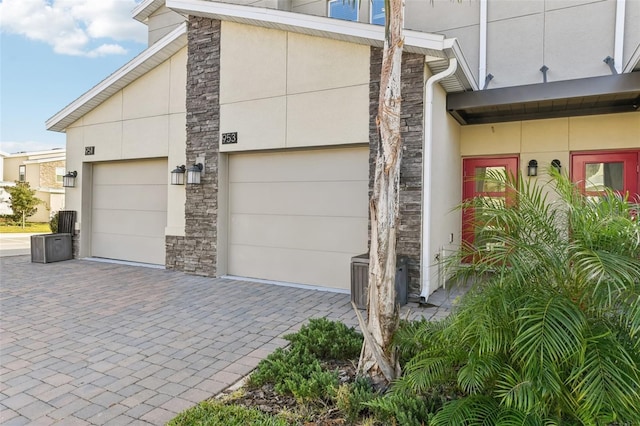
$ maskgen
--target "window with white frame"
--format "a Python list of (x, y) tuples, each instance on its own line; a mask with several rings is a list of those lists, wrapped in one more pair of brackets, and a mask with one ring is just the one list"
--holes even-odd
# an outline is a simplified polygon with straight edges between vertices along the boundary
[(62, 183), (63, 181), (63, 177), (65, 173), (65, 168), (63, 167), (56, 167), (55, 170), (56, 178), (56, 182), (58, 183)]
[(26, 180), (26, 165), (19, 165), (19, 172), (18, 181), (21, 182), (25, 182)]
[(358, 21), (359, 0), (330, 0), (328, 3), (328, 17), (335, 18), (345, 20), (354, 21)]

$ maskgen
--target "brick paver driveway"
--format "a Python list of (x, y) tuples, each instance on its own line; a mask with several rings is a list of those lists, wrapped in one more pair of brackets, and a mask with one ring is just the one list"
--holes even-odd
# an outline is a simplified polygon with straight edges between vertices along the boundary
[[(28, 256), (0, 258), (0, 424), (122, 425), (139, 424), (162, 425), (181, 411), (216, 394), (249, 373), (263, 357), (287, 343), (280, 336), (296, 330), (310, 318), (324, 316), (355, 326), (355, 317), (346, 294), (271, 285), (226, 279), (216, 279), (192, 276), (173, 271), (84, 260), (76, 260), (47, 264), (31, 263)], [(445, 315), (445, 311), (433, 308), (420, 311), (428, 317)]]

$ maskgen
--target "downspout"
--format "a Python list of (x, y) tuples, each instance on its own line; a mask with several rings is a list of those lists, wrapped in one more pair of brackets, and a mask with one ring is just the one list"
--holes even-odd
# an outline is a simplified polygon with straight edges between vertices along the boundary
[(485, 81), (487, 74), (487, 64), (486, 66), (487, 58), (487, 0), (481, 0), (480, 3), (479, 36), (479, 70), (478, 81), (480, 82)]
[(614, 47), (614, 66), (618, 74), (622, 73), (624, 61), (623, 60), (624, 35), (626, 7), (626, 0), (617, 0), (616, 5), (615, 30)]
[(429, 296), (430, 284), (430, 267), (431, 259), (430, 255), (431, 251), (430, 242), (431, 195), (431, 173), (432, 157), (433, 135), (433, 107), (434, 85), (443, 79), (452, 75), (457, 69), (458, 62), (456, 58), (451, 58), (447, 69), (428, 78), (425, 84), (424, 100), (423, 127), (423, 141), (422, 150), (423, 154), (422, 163), (422, 188), (421, 231), (421, 246), (420, 265), (421, 287), (420, 302), (425, 304)]

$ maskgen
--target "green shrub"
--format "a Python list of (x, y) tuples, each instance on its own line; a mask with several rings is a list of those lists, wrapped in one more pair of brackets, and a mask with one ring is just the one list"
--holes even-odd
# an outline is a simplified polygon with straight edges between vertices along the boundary
[(179, 414), (166, 425), (169, 426), (190, 426), (194, 425), (203, 426), (244, 426), (248, 425), (257, 426), (287, 426), (288, 423), (283, 419), (263, 413), (258, 410), (235, 405), (225, 405), (215, 402), (205, 401)]
[(422, 426), (428, 424), (434, 410), (429, 405), (425, 399), (415, 394), (408, 393), (392, 392), (365, 403), (371, 410), (377, 418), (385, 424), (392, 424), (400, 426)]
[(337, 372), (326, 371), (322, 366), (320, 360), (342, 360), (351, 359), (358, 356), (362, 343), (362, 336), (352, 328), (348, 328), (343, 323), (330, 321), (324, 318), (310, 320), (309, 324), (303, 326), (299, 332), (284, 337), (291, 342), (290, 348), (278, 349), (259, 363), (256, 369), (249, 379), (248, 386), (255, 388), (268, 384), (272, 384), (275, 391), (283, 395), (290, 395), (302, 402), (309, 402), (315, 400), (322, 400), (327, 401), (334, 396), (339, 383)]
[(341, 385), (336, 392), (335, 403), (338, 408), (345, 416), (347, 422), (351, 424), (357, 421), (365, 412), (369, 411), (369, 407), (365, 404), (375, 399), (376, 395), (370, 382), (367, 378), (359, 377), (353, 383)]
[(363, 339), (362, 335), (353, 328), (350, 328), (341, 322), (331, 321), (325, 318), (310, 319), (309, 324), (302, 327), (297, 333), (286, 335), (285, 339), (289, 340), (292, 344), (292, 348), (301, 347), (322, 360), (350, 360), (358, 357), (361, 350)]
[(337, 373), (326, 371), (317, 365), (316, 369), (307, 376), (303, 376), (295, 372), (285, 379), (283, 383), (280, 383), (275, 386), (276, 391), (285, 394), (292, 394), (300, 403), (308, 403), (326, 401), (330, 401), (335, 394), (339, 381)]
[(57, 233), (58, 231), (59, 217), (59, 212), (55, 212), (51, 217), (51, 218), (49, 222), (49, 226), (52, 233)]
[(255, 371), (251, 374), (248, 385), (255, 388), (270, 383), (277, 387), (285, 383), (286, 380), (293, 377), (304, 378), (309, 378), (313, 372), (318, 371), (322, 369), (320, 362), (315, 356), (301, 349), (285, 348), (286, 349), (279, 348), (260, 362)]

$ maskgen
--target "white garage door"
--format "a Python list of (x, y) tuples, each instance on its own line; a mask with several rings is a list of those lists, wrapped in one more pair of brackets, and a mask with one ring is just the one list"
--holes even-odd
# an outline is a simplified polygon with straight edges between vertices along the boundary
[(165, 240), (164, 236), (167, 218), (167, 161), (162, 159), (125, 162), (97, 163), (93, 165), (93, 197), (91, 251), (92, 256), (114, 259), (165, 265)]
[(350, 285), (350, 258), (367, 251), (368, 182), (368, 147), (229, 155), (229, 168), (230, 227), (229, 232), (229, 274), (247, 277), (348, 289)]

